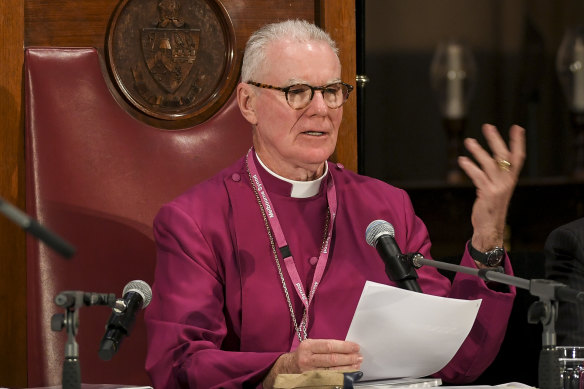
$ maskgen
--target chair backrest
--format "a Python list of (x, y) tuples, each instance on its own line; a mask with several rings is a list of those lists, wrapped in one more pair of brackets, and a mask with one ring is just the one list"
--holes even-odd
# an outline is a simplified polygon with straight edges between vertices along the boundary
[[(104, 78), (98, 52), (95, 48), (28, 48), (25, 55), (27, 212), (41, 223), (74, 245), (78, 251), (72, 259), (66, 260), (32, 238), (27, 238), (28, 328), (28, 387), (59, 385), (61, 379), (66, 333), (51, 331), (51, 316), (64, 311), (54, 304), (54, 298), (60, 291), (73, 290), (121, 294), (124, 287), (131, 280), (140, 279), (152, 284), (155, 256), (151, 224), (159, 207), (194, 184), (207, 178), (244, 154), (251, 144), (251, 126), (242, 118), (233, 95), (215, 115), (202, 124), (183, 130), (162, 130), (140, 122), (123, 110), (113, 97)], [(146, 348), (143, 312), (139, 314), (132, 333), (123, 342), (118, 353), (108, 362), (98, 359), (98, 349), (111, 309), (107, 307), (84, 307), (79, 309), (80, 325), (76, 338), (79, 344), (82, 382), (89, 383), (150, 384), (144, 369)]]

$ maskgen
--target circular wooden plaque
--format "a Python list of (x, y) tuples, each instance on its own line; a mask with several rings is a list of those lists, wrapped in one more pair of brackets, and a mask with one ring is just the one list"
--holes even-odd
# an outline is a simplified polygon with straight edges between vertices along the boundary
[(119, 90), (131, 105), (150, 117), (170, 121), (185, 120), (192, 124), (204, 121), (220, 108), (231, 94), (237, 81), (238, 71), (234, 28), (228, 14), (220, 2), (215, 0), (122, 0), (112, 18), (107, 39), (107, 64)]

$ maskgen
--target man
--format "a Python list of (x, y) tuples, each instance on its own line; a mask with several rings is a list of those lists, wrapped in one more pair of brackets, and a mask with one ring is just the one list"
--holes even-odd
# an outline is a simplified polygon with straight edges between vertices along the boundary
[[(546, 240), (544, 248), (546, 278), (565, 284), (577, 290), (584, 290), (584, 218), (580, 218), (569, 223), (558, 227), (551, 232)], [(559, 305), (556, 327), (558, 345), (567, 346), (584, 346), (584, 310), (581, 304), (562, 302)]]
[[(362, 359), (358, 345), (344, 340), (363, 287), (367, 280), (392, 285), (376, 252), (364, 239), (365, 227), (374, 219), (385, 219), (395, 227), (397, 242), (404, 252), (419, 252), (429, 258), (430, 242), (426, 228), (414, 212), (407, 193), (382, 182), (347, 171), (339, 164), (326, 163), (335, 148), (343, 106), (352, 88), (341, 81), (341, 67), (333, 40), (320, 29), (304, 21), (288, 21), (266, 26), (253, 34), (246, 46), (242, 68), (242, 81), (237, 88), (238, 105), (253, 129), (253, 149), (238, 162), (163, 207), (154, 221), (158, 255), (152, 302), (146, 313), (150, 347), (146, 366), (156, 388), (193, 387), (235, 387), (263, 385), (270, 388), (278, 373), (297, 373), (318, 369), (359, 369)], [(464, 143), (479, 165), (463, 156), (458, 162), (478, 189), (472, 214), (473, 234), (471, 243), (479, 260), (485, 252), (502, 246), (506, 212), (524, 157), (524, 132), (519, 126), (512, 127), (510, 151), (493, 126), (486, 125), (483, 132), (498, 162), (473, 139)], [(460, 351), (438, 375), (448, 382), (470, 382), (492, 362), (502, 341), (515, 292), (502, 293), (489, 289), (483, 281), (470, 275), (458, 275), (452, 285), (433, 268), (427, 266), (417, 271), (422, 292), (442, 296), (484, 299), (476, 323)], [(477, 266), (466, 249), (462, 265)], [(508, 274), (512, 270), (505, 254), (502, 264)]]

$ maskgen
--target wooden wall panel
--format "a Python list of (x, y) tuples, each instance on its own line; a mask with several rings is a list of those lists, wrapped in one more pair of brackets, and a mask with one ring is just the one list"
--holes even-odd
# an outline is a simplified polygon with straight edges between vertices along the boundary
[[(342, 66), (342, 79), (356, 87), (356, 28), (355, 5), (354, 0), (341, 0), (333, 1), (319, 0), (319, 18), (320, 26), (326, 30), (337, 43), (340, 51), (340, 58)], [(345, 165), (345, 167), (354, 171), (358, 172), (357, 159), (357, 94), (355, 89), (350, 97), (343, 107), (344, 111), (334, 158)]]
[(56, 46), (89, 47), (104, 48), (105, 35), (110, 17), (118, 4), (118, 0), (79, 0), (75, 1), (67, 0), (25, 0), (25, 47), (32, 46)]
[[(70, 46), (74, 47), (87, 46), (103, 49), (110, 18), (117, 6), (119, 0), (40, 0), (32, 1), (25, 1), (25, 46)], [(293, 2), (282, 0), (256, 0), (252, 1), (228, 0), (223, 0), (222, 3), (230, 16), (236, 30), (237, 47), (243, 49), (248, 36), (256, 29), (267, 22), (295, 18), (304, 19), (314, 21), (315, 15), (314, 1), (297, 1)]]
[[(24, 210), (24, 148), (22, 99), (23, 27), (23, 5), (21, 0), (1, 0), (0, 5), (0, 36), (3, 40), (0, 49), (0, 197)], [(13, 387), (26, 387), (26, 283), (25, 236), (24, 231), (0, 214), (0, 351), (0, 386)]]

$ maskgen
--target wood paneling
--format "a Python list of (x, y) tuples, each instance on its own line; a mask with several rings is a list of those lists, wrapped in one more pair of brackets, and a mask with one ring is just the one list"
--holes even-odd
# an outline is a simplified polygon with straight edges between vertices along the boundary
[[(75, 47), (86, 46), (100, 49), (104, 48), (110, 18), (119, 2), (118, 0), (80, 0), (76, 1), (68, 0), (40, 0), (35, 1), (25, 1), (25, 46), (70, 46)], [(234, 25), (236, 32), (237, 47), (242, 50), (248, 37), (252, 32), (265, 23), (292, 18), (304, 19), (314, 21), (315, 15), (315, 9), (313, 1), (299, 1), (293, 2), (282, 0), (257, 0), (251, 1), (229, 0), (220, 1), (227, 11)]]
[[(337, 43), (342, 67), (342, 79), (356, 87), (356, 31), (355, 2), (350, 0), (343, 0), (331, 1), (319, 0), (319, 25), (326, 30)], [(357, 94), (355, 90), (343, 107), (344, 111), (334, 158), (345, 165), (349, 169), (357, 172)]]
[(118, 0), (79, 0), (75, 1), (67, 0), (38, 0), (32, 1), (26, 0), (25, 5), (25, 47), (32, 46), (56, 46), (89, 47), (103, 48), (108, 24), (110, 18), (117, 5)]
[[(24, 210), (24, 152), (22, 88), (23, 38), (23, 5), (21, 0), (1, 0), (0, 5), (0, 36), (3, 42), (0, 49), (0, 197)], [(21, 229), (6, 218), (0, 214), (0, 308), (0, 348), (2, 352), (0, 358), (0, 386), (13, 387), (26, 387), (26, 276), (25, 251), (25, 234)]]

